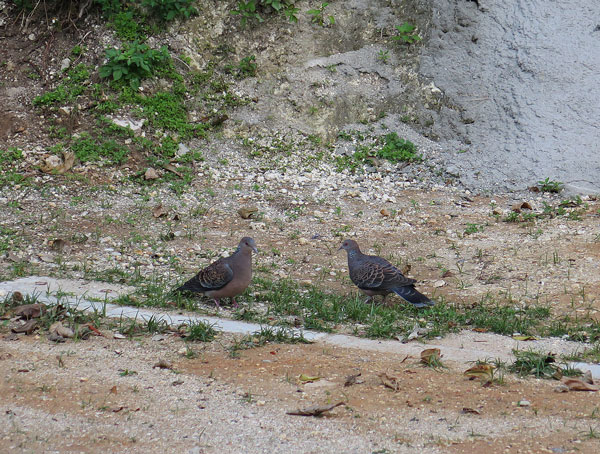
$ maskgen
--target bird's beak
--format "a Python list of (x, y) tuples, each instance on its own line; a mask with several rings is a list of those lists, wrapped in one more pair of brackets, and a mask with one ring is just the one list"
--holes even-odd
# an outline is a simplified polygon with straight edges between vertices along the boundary
[(259, 251), (258, 250), (256, 246), (252, 246), (253, 251), (258, 254)]
[(337, 251), (342, 250), (343, 249), (343, 245), (341, 245), (338, 249)]

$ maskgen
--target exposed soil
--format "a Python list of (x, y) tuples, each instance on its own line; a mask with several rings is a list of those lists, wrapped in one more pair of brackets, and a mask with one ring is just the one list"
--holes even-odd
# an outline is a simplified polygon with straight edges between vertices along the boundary
[[(199, 356), (190, 360), (177, 353), (185, 345), (173, 336), (159, 342), (143, 337), (134, 341), (99, 338), (58, 346), (33, 337), (0, 343), (0, 360), (5, 374), (0, 386), (3, 397), (1, 435), (6, 452), (72, 451), (103, 452), (267, 452), (272, 450), (314, 452), (373, 452), (476, 453), (480, 451), (522, 453), (561, 452), (597, 453), (598, 440), (588, 436), (597, 426), (598, 403), (595, 394), (570, 392), (562, 395), (553, 391), (557, 382), (507, 378), (506, 384), (483, 387), (481, 381), (465, 378), (452, 362), (449, 369), (434, 370), (420, 366), (415, 358), (316, 345), (303, 346), (271, 345), (242, 352), (240, 359), (231, 359), (220, 344), (227, 345), (230, 340), (224, 335), (219, 343), (192, 346)], [(320, 418), (286, 415), (287, 411), (341, 401), (346, 403)], [(398, 379), (399, 391), (384, 387), (378, 375), (383, 372)], [(317, 382), (303, 384), (298, 377), (302, 374), (321, 377)], [(153, 368), (161, 358), (173, 364), (173, 370)], [(360, 373), (357, 384), (345, 387), (346, 376)], [(526, 399), (530, 406), (516, 405)]]

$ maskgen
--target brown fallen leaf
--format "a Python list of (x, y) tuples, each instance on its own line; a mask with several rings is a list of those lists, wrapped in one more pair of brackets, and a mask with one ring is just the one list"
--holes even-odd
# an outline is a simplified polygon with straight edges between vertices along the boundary
[(67, 246), (67, 242), (62, 239), (58, 238), (53, 240), (50, 243), (50, 249), (57, 252), (62, 252), (65, 248)]
[(327, 405), (318, 405), (302, 409), (298, 409), (294, 411), (287, 412), (288, 415), (313, 416), (317, 417), (321, 415), (325, 412), (327, 412), (341, 405), (345, 405), (345, 402), (341, 401), (335, 404)]
[(127, 407), (121, 406), (120, 407), (113, 409), (112, 412), (117, 413), (126, 408)]
[(351, 385), (363, 383), (363, 381), (358, 379), (361, 375), (360, 371), (359, 373), (347, 376), (344, 385), (346, 387), (353, 386)]
[(148, 167), (144, 174), (144, 179), (147, 180), (155, 180), (159, 178), (159, 176), (155, 169)]
[(480, 378), (486, 381), (491, 381), (493, 378), (494, 367), (488, 364), (477, 364), (464, 372), (464, 375), (469, 377), (476, 378)]
[(594, 382), (592, 374), (590, 370), (588, 370), (581, 376), (581, 380), (586, 383), (594, 385)]
[(68, 151), (63, 151), (62, 161), (52, 156), (46, 159), (44, 163), (40, 168), (42, 172), (62, 175), (63, 174), (70, 170), (73, 166), (75, 158), (75, 153)]
[(18, 306), (13, 309), (14, 316), (23, 318), (27, 320), (34, 318), (38, 318), (46, 312), (46, 305), (39, 303), (30, 304)]
[(248, 219), (258, 211), (258, 209), (259, 208), (251, 206), (253, 207), (242, 207), (238, 209), (237, 213), (244, 219)]
[(12, 301), (12, 303), (22, 302), (24, 298), (21, 292), (17, 291), (16, 291), (14, 292), (13, 292), (11, 297)]
[(399, 391), (400, 384), (398, 378), (398, 377), (388, 375), (385, 371), (377, 375), (381, 380), (383, 385), (395, 391)]
[(159, 204), (153, 208), (152, 213), (155, 218), (158, 218), (162, 216), (166, 216), (168, 213), (168, 208), (166, 207), (161, 203)]
[(105, 337), (103, 333), (98, 330), (95, 326), (90, 323), (89, 323), (84, 326), (86, 326), (93, 332), (98, 336), (100, 336)]
[(155, 368), (167, 369), (172, 370), (173, 368), (173, 364), (169, 362), (164, 359), (161, 359), (152, 367)]
[(30, 335), (34, 330), (38, 328), (38, 320), (32, 319), (31, 319), (24, 324), (16, 327), (12, 328), (11, 329), (12, 332), (17, 334), (24, 333), (28, 335)]
[(444, 278), (452, 277), (455, 274), (452, 271), (448, 270), (447, 271), (443, 273), (441, 277)]
[(474, 409), (467, 407), (463, 407), (462, 412), (462, 413), (467, 414), (473, 414), (480, 415), (480, 412)]
[(598, 391), (598, 387), (594, 385), (586, 383), (584, 381), (574, 378), (565, 378), (560, 381), (565, 385), (572, 391), (591, 391), (593, 392)]
[(380, 214), (385, 217), (389, 217), (391, 215), (390, 211), (385, 208), (384, 208), (380, 210)]
[(74, 336), (74, 332), (70, 328), (63, 325), (62, 322), (59, 321), (54, 323), (49, 327), (49, 332), (52, 334), (56, 334), (64, 338), (73, 338)]
[(420, 355), (421, 357), (421, 362), (426, 365), (432, 365), (438, 363), (441, 357), (441, 352), (439, 348), (429, 348), (431, 349), (426, 349), (422, 351)]
[(175, 166), (169, 163), (167, 163), (162, 166), (164, 169), (169, 171), (173, 173), (178, 176), (178, 177), (183, 178), (183, 176), (181, 172), (179, 172)]
[(176, 380), (172, 382), (172, 386), (178, 386), (184, 383), (184, 381), (182, 380)]
[(115, 385), (110, 389), (110, 393), (113, 394), (117, 394), (118, 390), (117, 392), (117, 386)]

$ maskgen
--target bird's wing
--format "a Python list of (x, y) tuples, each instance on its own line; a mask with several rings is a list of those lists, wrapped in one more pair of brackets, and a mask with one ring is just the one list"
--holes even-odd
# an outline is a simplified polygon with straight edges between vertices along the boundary
[(394, 266), (386, 260), (382, 258), (374, 256), (370, 256), (363, 260), (359, 265), (355, 267), (351, 273), (351, 279), (356, 283), (359, 288), (366, 289), (389, 289), (402, 286), (411, 285), (417, 281), (406, 277)]
[(233, 270), (229, 263), (224, 259), (219, 259), (199, 272), (193, 279), (203, 288), (207, 290), (217, 290), (225, 286), (232, 280), (234, 275)]

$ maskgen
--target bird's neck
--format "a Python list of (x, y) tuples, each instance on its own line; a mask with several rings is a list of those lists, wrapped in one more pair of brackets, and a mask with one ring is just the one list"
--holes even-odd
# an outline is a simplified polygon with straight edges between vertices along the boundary
[(360, 251), (356, 249), (350, 249), (352, 250), (348, 250), (348, 258), (350, 259), (360, 257), (358, 256), (362, 255)]

